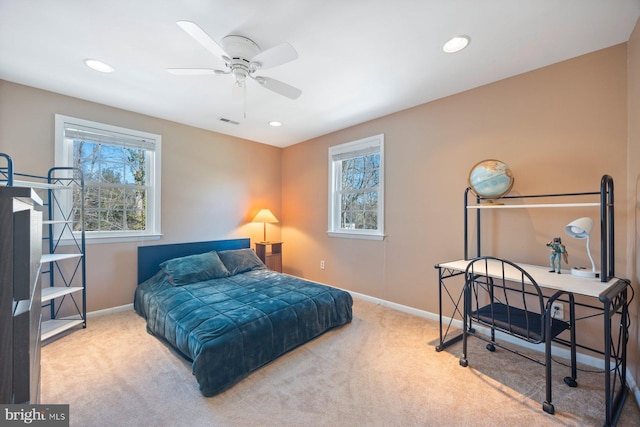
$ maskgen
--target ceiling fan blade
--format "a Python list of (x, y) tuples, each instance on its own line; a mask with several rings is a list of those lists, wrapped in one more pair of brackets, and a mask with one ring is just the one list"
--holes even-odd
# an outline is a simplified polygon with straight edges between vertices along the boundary
[(282, 43), (258, 54), (250, 60), (251, 62), (260, 64), (260, 69), (265, 69), (277, 66), (294, 60), (298, 58), (298, 55), (295, 49), (288, 43)]
[(190, 21), (178, 21), (177, 25), (198, 42), (206, 49), (218, 57), (229, 56), (220, 45), (215, 41), (203, 30), (196, 24)]
[(259, 76), (254, 78), (261, 85), (266, 88), (274, 92), (291, 99), (297, 99), (301, 95), (302, 91), (299, 89), (278, 80), (272, 78)]
[(210, 75), (217, 74), (216, 72), (217, 70), (210, 69), (194, 68), (167, 68), (166, 70), (170, 73), (176, 75)]

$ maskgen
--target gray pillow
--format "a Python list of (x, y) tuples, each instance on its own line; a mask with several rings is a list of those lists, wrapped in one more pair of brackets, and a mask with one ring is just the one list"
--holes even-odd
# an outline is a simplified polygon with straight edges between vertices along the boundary
[(230, 276), (230, 273), (224, 265), (216, 252), (212, 251), (206, 253), (171, 259), (160, 264), (160, 268), (166, 273), (169, 281), (174, 286), (180, 286), (213, 279)]
[(218, 255), (232, 276), (233, 275), (257, 269), (265, 269), (266, 267), (262, 261), (258, 257), (252, 249), (240, 249), (236, 250), (219, 251)]

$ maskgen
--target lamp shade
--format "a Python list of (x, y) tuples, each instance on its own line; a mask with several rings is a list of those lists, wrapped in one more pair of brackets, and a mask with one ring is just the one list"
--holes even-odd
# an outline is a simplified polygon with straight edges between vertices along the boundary
[(276, 223), (280, 222), (278, 220), (269, 209), (261, 209), (254, 218), (252, 222), (272, 223)]
[(594, 223), (592, 219), (588, 217), (583, 217), (575, 220), (565, 226), (565, 232), (570, 236), (577, 239), (583, 239), (587, 238), (590, 234), (593, 228)]
[(259, 222), (263, 223), (263, 242), (267, 242), (266, 235), (266, 223), (277, 223), (278, 221), (277, 219), (269, 209), (261, 209), (255, 217), (254, 217), (252, 222)]
[(594, 223), (592, 219), (588, 217), (583, 217), (575, 220), (565, 226), (565, 232), (570, 236), (577, 239), (586, 239), (586, 248), (587, 254), (592, 266), (591, 271), (588, 271), (583, 268), (577, 267), (572, 269), (571, 273), (576, 276), (593, 278), (594, 277), (598, 277), (598, 272), (596, 271), (595, 264), (591, 255), (589, 241), (589, 236), (593, 228)]

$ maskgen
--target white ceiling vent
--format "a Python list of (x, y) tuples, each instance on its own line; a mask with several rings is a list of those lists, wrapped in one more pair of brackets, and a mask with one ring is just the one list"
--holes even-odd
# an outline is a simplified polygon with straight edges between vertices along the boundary
[(238, 125), (239, 125), (239, 122), (229, 119), (223, 117), (219, 117), (218, 120), (224, 122), (231, 124)]

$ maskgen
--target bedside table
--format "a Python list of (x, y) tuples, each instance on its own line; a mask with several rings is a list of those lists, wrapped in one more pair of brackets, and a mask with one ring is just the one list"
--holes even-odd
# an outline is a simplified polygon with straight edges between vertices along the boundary
[(267, 267), (273, 271), (282, 272), (282, 246), (283, 242), (259, 242), (255, 243), (256, 253), (260, 259), (264, 262)]

